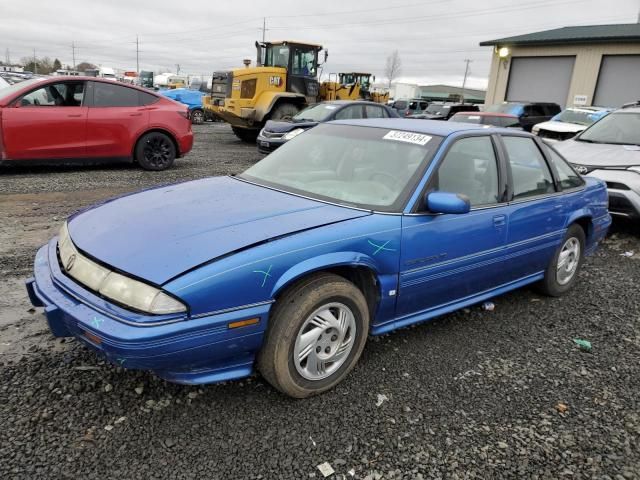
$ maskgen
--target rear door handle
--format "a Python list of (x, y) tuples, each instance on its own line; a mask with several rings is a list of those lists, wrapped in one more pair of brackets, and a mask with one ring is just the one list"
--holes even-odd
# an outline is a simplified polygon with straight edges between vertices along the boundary
[(82, 114), (69, 114), (68, 117), (71, 118), (79, 118), (83, 116)]
[(130, 113), (129, 116), (142, 116), (142, 113)]
[(506, 215), (497, 215), (493, 217), (493, 222), (495, 227), (500, 227), (505, 225), (506, 223)]

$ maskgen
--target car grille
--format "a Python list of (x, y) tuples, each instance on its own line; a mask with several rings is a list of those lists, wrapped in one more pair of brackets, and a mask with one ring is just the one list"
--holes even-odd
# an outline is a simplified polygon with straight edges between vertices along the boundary
[(559, 132), (542, 129), (539, 129), (538, 136), (542, 138), (547, 138), (549, 139), (562, 141), (571, 138), (577, 134), (570, 132)]
[(572, 164), (573, 167), (576, 171), (578, 173), (581, 175), (586, 175), (590, 173), (596, 169), (596, 167), (589, 166), (585, 165), (576, 164)]
[(616, 182), (608, 182), (607, 180), (606, 184), (608, 189), (625, 190), (630, 190), (630, 188), (626, 185), (622, 183)]
[(620, 214), (631, 217), (634, 217), (638, 215), (634, 207), (626, 197), (622, 196), (613, 195), (609, 195), (609, 212), (616, 214)]

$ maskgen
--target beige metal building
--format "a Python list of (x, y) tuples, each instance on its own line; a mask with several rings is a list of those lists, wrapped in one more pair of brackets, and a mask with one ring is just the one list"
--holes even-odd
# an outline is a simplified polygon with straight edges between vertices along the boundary
[(486, 105), (507, 101), (528, 101), (555, 102), (564, 107), (572, 105), (617, 107), (625, 103), (640, 100), (640, 24), (604, 25), (568, 27), (482, 42), (480, 46), (493, 46), (491, 69), (486, 97)]

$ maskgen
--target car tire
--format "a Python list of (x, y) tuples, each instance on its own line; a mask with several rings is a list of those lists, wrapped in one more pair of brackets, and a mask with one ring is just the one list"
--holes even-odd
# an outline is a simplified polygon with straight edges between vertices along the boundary
[(136, 146), (135, 153), (135, 158), (137, 162), (143, 169), (153, 171), (161, 171), (170, 168), (173, 164), (176, 157), (176, 147), (172, 139), (166, 134), (159, 132), (149, 132), (141, 137)]
[(191, 111), (190, 116), (192, 124), (200, 124), (204, 123), (205, 119), (205, 114), (203, 110), (199, 109), (195, 109)]
[(238, 127), (232, 127), (233, 133), (242, 141), (248, 143), (255, 143), (259, 133), (259, 130), (255, 129), (249, 129)]
[(297, 114), (301, 110), (295, 104), (289, 103), (281, 103), (271, 112), (270, 119), (275, 121), (280, 120), (285, 120), (290, 119)]
[(563, 239), (552, 260), (546, 270), (544, 278), (539, 284), (539, 288), (542, 293), (549, 296), (558, 297), (563, 295), (573, 288), (577, 281), (578, 275), (584, 261), (585, 239), (585, 234), (583, 229), (577, 224), (573, 224), (569, 228)]
[(354, 284), (337, 275), (322, 273), (308, 277), (287, 290), (278, 300), (274, 306), (263, 346), (258, 358), (258, 369), (266, 380), (277, 389), (293, 398), (303, 398), (322, 393), (332, 388), (344, 379), (357, 362), (365, 345), (369, 328), (369, 311), (364, 295)]

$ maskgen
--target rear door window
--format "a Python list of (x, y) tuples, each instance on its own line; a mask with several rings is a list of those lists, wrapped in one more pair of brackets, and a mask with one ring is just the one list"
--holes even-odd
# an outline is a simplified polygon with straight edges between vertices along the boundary
[(387, 112), (384, 109), (384, 108), (372, 105), (366, 105), (365, 108), (366, 117), (369, 118), (388, 118)]
[(105, 82), (93, 82), (93, 107), (130, 107), (139, 106), (139, 90)]
[(335, 120), (356, 119), (363, 119), (362, 105), (351, 105), (353, 106), (348, 106), (340, 110), (335, 116)]
[(149, 105), (154, 103), (158, 101), (158, 97), (149, 93), (139, 91), (139, 104), (143, 106)]
[(526, 137), (504, 136), (502, 137), (506, 152), (508, 156), (512, 175), (512, 182), (513, 196), (514, 200), (556, 192), (550, 170), (540, 150), (533, 139)]

